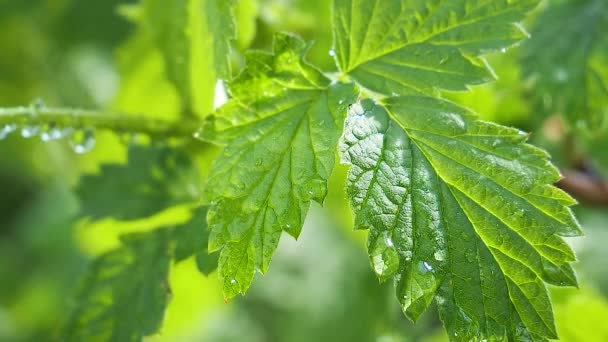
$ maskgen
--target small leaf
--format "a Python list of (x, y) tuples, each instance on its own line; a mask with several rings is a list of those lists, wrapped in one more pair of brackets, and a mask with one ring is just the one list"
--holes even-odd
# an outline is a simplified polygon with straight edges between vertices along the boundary
[(212, 251), (222, 249), (219, 264), (219, 274), (227, 299), (245, 291), (252, 281), (256, 268), (265, 273), (283, 230), (297, 238), (311, 201), (323, 202), (327, 191), (327, 180), (334, 166), (335, 150), (342, 129), (346, 106), (354, 101), (356, 94), (353, 84), (333, 84), (320, 72), (303, 60), (309, 45), (292, 36), (278, 35), (275, 40), (273, 54), (254, 52), (248, 55), (247, 68), (228, 86), (232, 99), (209, 119), (200, 135), (213, 142), (227, 146), (213, 165), (206, 189), (206, 197), (211, 205), (208, 218), (211, 231), (209, 246)]
[(130, 147), (129, 152), (129, 159), (127, 165), (112, 164), (102, 165), (99, 174), (83, 175), (76, 189), (76, 193), (81, 202), (81, 215), (97, 219), (108, 217), (112, 217), (122, 220), (128, 220), (146, 217), (179, 203), (192, 202), (197, 194), (190, 191), (198, 185), (198, 176), (189, 159), (184, 153), (158, 147)]

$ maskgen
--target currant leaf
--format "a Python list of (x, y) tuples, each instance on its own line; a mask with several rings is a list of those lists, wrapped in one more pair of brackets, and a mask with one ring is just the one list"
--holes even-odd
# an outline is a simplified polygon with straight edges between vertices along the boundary
[(247, 68), (228, 86), (232, 99), (209, 118), (200, 135), (210, 141), (226, 146), (213, 165), (208, 180), (205, 197), (211, 206), (208, 219), (211, 232), (209, 247), (212, 252), (221, 249), (218, 272), (227, 299), (247, 290), (257, 270), (266, 272), (281, 235), (285, 231), (294, 237), (298, 236), (311, 201), (322, 203), (327, 191), (327, 180), (334, 166), (336, 145), (341, 134), (347, 105), (356, 99), (356, 90), (353, 84), (333, 83), (303, 59), (309, 45), (292, 36), (281, 34), (275, 38), (273, 54), (254, 52), (248, 55)]
[(560, 236), (579, 236), (581, 231), (568, 206), (575, 203), (568, 195), (551, 185), (560, 178), (558, 171), (551, 165), (545, 152), (525, 143), (527, 136), (517, 130), (478, 120), (467, 110), (447, 101), (429, 97), (403, 96), (385, 99), (380, 106), (369, 99), (354, 105), (348, 118), (341, 146), (342, 161), (351, 166), (348, 177), (348, 192), (356, 218), (356, 227), (370, 229), (368, 245), (372, 266), (382, 281), (394, 277), (397, 296), (407, 316), (416, 321), (434, 299), (449, 333), (456, 340), (484, 339), (493, 340), (513, 339), (515, 335), (557, 338), (550, 301), (545, 284), (577, 286), (576, 277), (570, 263), (575, 260), (574, 254)]
[(539, 0), (502, 0), (492, 1), (470, 0), (335, 0), (333, 14), (335, 57), (340, 70), (366, 88), (386, 95), (415, 93), (432, 94), (437, 90), (467, 90), (467, 86), (486, 83), (494, 78), (492, 71), (476, 56), (508, 47), (525, 37), (524, 30), (513, 22), (523, 18), (524, 14), (537, 4)]

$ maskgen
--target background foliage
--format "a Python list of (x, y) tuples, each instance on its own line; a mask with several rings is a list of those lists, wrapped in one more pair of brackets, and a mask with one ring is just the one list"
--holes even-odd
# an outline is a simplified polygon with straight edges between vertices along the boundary
[[(323, 209), (313, 203), (298, 243), (283, 237), (268, 275), (258, 276), (247, 296), (225, 304), (216, 277), (206, 278), (195, 269), (211, 272), (215, 255), (191, 255), (196, 246), (206, 244), (206, 235), (189, 230), (188, 222), (202, 214), (195, 209), (210, 163), (219, 151), (204, 144), (179, 145), (179, 154), (166, 155), (166, 142), (150, 141), (147, 137), (95, 132), (96, 147), (85, 155), (75, 155), (66, 141), (43, 143), (9, 134), (0, 146), (0, 341), (35, 341), (58, 335), (62, 325), (77, 325), (81, 317), (98, 317), (100, 327), (108, 324), (103, 313), (77, 311), (73, 318), (65, 315), (78, 307), (82, 283), (94, 278), (118, 279), (126, 273), (163, 269), (170, 274), (170, 296), (160, 274), (157, 282), (142, 287), (158, 300), (145, 305), (155, 318), (142, 324), (143, 330), (155, 331), (163, 315), (156, 307), (170, 301), (161, 332), (150, 340), (241, 341), (244, 334), (252, 341), (360, 340), (365, 341), (441, 341), (447, 339), (435, 312), (427, 312), (415, 326), (404, 318), (388, 284), (379, 285), (367, 263), (364, 234), (351, 231), (353, 221), (346, 198), (342, 198), (346, 169), (339, 165), (330, 180), (330, 195)], [(161, 46), (177, 43), (179, 49), (201, 49), (180, 43), (180, 36), (160, 36), (152, 23), (159, 1), (144, 1), (144, 10), (134, 7), (135, 1), (101, 0), (0, 0), (0, 107), (28, 104), (41, 97), (48, 106), (58, 105), (146, 113), (157, 118), (176, 119), (185, 111), (196, 117), (214, 107), (211, 98), (193, 98), (194, 94), (209, 94), (209, 77), (204, 77), (206, 65), (196, 65), (194, 74), (165, 64)], [(490, 85), (474, 87), (472, 93), (449, 93), (445, 95), (490, 119), (532, 132), (532, 141), (548, 149), (564, 175), (598, 181), (608, 168), (608, 147), (606, 92), (608, 51), (602, 29), (608, 20), (608, 7), (603, 0), (545, 0), (525, 24), (532, 37), (520, 47), (488, 56), (499, 79)], [(604, 245), (608, 242), (606, 201), (589, 199), (582, 193), (583, 204), (574, 208), (587, 237), (568, 240), (581, 260), (574, 266), (579, 273), (581, 290), (552, 290), (559, 334), (564, 341), (608, 341), (608, 331), (603, 323), (608, 317), (608, 276), (602, 265), (608, 256)], [(314, 42), (307, 59), (331, 73), (335, 67), (329, 52), (332, 38), (329, 6), (326, 0), (241, 0), (235, 9), (238, 29), (229, 59), (215, 58), (223, 73), (243, 67), (245, 47), (270, 49), (275, 31), (290, 31)], [(101, 300), (111, 292), (132, 298), (124, 289), (101, 285), (90, 290)], [(225, 57), (225, 39), (220, 35), (201, 43), (219, 49), (215, 56)], [(150, 266), (129, 263), (136, 254), (150, 255)], [(175, 89), (173, 81), (190, 76), (190, 89)], [(90, 261), (101, 255), (92, 265), (96, 272), (86, 274)], [(179, 238), (199, 235), (203, 241)], [(143, 306), (133, 305), (127, 310), (144, 310)], [(223, 8), (214, 8), (215, 14), (221, 16)]]

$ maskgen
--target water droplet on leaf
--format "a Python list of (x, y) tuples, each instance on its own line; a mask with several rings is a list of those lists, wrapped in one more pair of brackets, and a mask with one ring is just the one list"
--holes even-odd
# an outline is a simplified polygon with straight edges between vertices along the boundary
[(18, 126), (15, 124), (6, 124), (0, 128), (0, 140), (1, 140), (5, 139), (8, 135), (12, 133), (18, 129)]
[(336, 55), (336, 51), (334, 49), (330, 49), (329, 51), (329, 55), (332, 57), (335, 57)]
[(40, 131), (40, 127), (38, 126), (32, 125), (28, 125), (21, 128), (21, 136), (24, 138), (30, 138), (34, 137), (38, 135)]

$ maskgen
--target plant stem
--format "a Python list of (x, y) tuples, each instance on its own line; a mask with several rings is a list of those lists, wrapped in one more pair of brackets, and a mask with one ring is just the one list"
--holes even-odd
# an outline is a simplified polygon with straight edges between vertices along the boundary
[(194, 120), (186, 120), (182, 119), (176, 122), (165, 120), (153, 119), (143, 116), (121, 113), (68, 108), (52, 108), (32, 106), (28, 107), (22, 107), (0, 108), (0, 125), (15, 124), (23, 126), (36, 126), (49, 125), (61, 127), (104, 129), (120, 133), (143, 133), (151, 136), (172, 137), (192, 137), (194, 132), (199, 128), (200, 124)]

